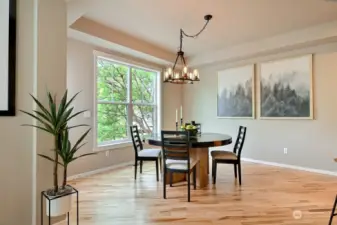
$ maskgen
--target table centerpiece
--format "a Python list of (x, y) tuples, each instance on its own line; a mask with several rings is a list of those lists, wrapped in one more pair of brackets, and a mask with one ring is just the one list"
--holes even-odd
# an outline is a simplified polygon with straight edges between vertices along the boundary
[(191, 124), (184, 124), (182, 125), (181, 126), (181, 130), (184, 131), (188, 131), (191, 137), (192, 136), (197, 136), (198, 131), (196, 126)]

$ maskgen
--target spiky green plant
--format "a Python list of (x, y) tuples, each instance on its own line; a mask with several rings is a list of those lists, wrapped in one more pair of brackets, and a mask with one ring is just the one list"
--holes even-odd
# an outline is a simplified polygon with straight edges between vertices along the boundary
[(32, 95), (31, 96), (38, 107), (38, 110), (33, 110), (33, 112), (31, 113), (23, 110), (19, 110), (37, 120), (38, 124), (37, 125), (27, 124), (23, 124), (23, 126), (31, 126), (46, 132), (52, 135), (54, 139), (54, 157), (52, 158), (46, 155), (38, 154), (40, 156), (54, 163), (53, 172), (53, 177), (54, 193), (57, 194), (58, 192), (58, 167), (59, 163), (58, 154), (60, 148), (62, 144), (61, 137), (66, 129), (69, 129), (82, 126), (89, 126), (84, 124), (68, 127), (67, 124), (69, 121), (87, 110), (78, 111), (80, 112), (73, 113), (74, 107), (71, 107), (71, 104), (79, 93), (80, 92), (76, 93), (68, 102), (68, 91), (66, 90), (59, 104), (57, 104), (56, 99), (56, 94), (53, 99), (51, 92), (47, 91), (48, 102), (48, 106), (44, 106), (39, 100)]
[(61, 144), (62, 142), (61, 148), (58, 149), (58, 155), (62, 158), (64, 170), (63, 175), (63, 179), (62, 188), (64, 189), (66, 185), (66, 182), (68, 165), (79, 158), (96, 154), (97, 153), (88, 153), (76, 156), (75, 155), (80, 148), (86, 144), (87, 143), (82, 143), (85, 138), (88, 134), (91, 129), (89, 129), (84, 133), (82, 135), (76, 142), (74, 146), (72, 148), (72, 145), (69, 139), (69, 133), (67, 129), (65, 129), (61, 138)]

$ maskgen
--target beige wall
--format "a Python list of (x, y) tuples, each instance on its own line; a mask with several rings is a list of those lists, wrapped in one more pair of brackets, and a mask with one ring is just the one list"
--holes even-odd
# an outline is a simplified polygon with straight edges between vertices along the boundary
[[(56, 101), (60, 102), (63, 95), (66, 89), (66, 78), (67, 62), (66, 58), (67, 54), (67, 7), (65, 1), (39, 0), (38, 3), (37, 38), (37, 62), (34, 92), (33, 94), (46, 105), (48, 105), (48, 99), (46, 94), (47, 90), (56, 95)], [(40, 215), (41, 211), (40, 200), (40, 193), (52, 187), (53, 187), (53, 163), (38, 156), (35, 162), (34, 175), (36, 172), (36, 210), (37, 220), (36, 224), (40, 224)], [(54, 144), (54, 140), (52, 136), (44, 131), (38, 130), (34, 134), (34, 139), (36, 151), (33, 155), (42, 154), (53, 157), (53, 152), (49, 150)], [(59, 185), (62, 183), (62, 167), (59, 167), (58, 181)], [(56, 222), (65, 218), (61, 216), (52, 219)], [(36, 105), (36, 110), (39, 110)], [(45, 215), (45, 220), (48, 218)]]
[[(1, 181), (0, 196), (1, 201), (0, 208), (0, 224), (31, 224), (33, 209), (32, 210), (33, 202), (33, 182), (32, 178), (33, 170), (33, 133), (32, 129), (23, 129), (20, 125), (24, 123), (32, 123), (32, 119), (28, 118), (19, 112), (16, 117), (0, 117), (0, 125), (1, 129), (0, 134), (1, 149), (0, 166), (0, 177)], [(34, 58), (27, 56), (32, 56), (34, 51), (34, 9), (33, 0), (20, 0), (18, 3), (18, 29), (17, 81), (16, 104), (18, 109), (32, 109), (33, 105), (28, 94), (33, 91), (34, 77)]]
[[(238, 126), (241, 125), (247, 126), (247, 139), (242, 153), (243, 157), (253, 159), (325, 170), (336, 171), (337, 166), (333, 161), (333, 157), (337, 157), (337, 122), (336, 118), (337, 112), (337, 103), (336, 99), (337, 91), (336, 87), (337, 79), (337, 44), (330, 44), (322, 46), (318, 46), (311, 48), (296, 50), (266, 57), (260, 58), (247, 59), (239, 62), (234, 62), (225, 64), (219, 63), (202, 68), (200, 68), (201, 80), (199, 84), (184, 87), (184, 99), (185, 117), (190, 120), (193, 119), (202, 123), (202, 128), (204, 132), (216, 132), (229, 134), (236, 138)], [(314, 92), (314, 104), (315, 120), (285, 120), (219, 119), (216, 118), (217, 75), (217, 71), (225, 68), (255, 63), (281, 58), (305, 54), (315, 52), (313, 58)], [(283, 147), (288, 147), (288, 155), (283, 153)], [(259, 67), (258, 63), (257, 72)]]
[[(81, 92), (74, 104), (76, 111), (87, 109), (90, 111), (92, 116), (89, 118), (85, 118), (82, 116), (77, 117), (77, 119), (72, 121), (77, 124), (82, 123), (88, 124), (93, 127), (94, 114), (93, 109), (94, 105), (94, 58), (93, 51), (97, 48), (89, 44), (72, 39), (68, 39), (67, 72), (67, 87), (71, 96), (80, 90)], [(80, 159), (70, 166), (69, 173), (70, 176), (94, 170), (127, 162), (134, 160), (134, 154), (132, 146), (128, 147), (110, 150), (108, 158), (106, 155), (106, 151), (101, 151), (96, 155)], [(181, 105), (182, 95), (182, 90), (181, 86), (167, 85), (163, 85), (163, 106), (162, 110), (163, 114), (162, 118), (163, 128), (174, 128), (175, 114), (175, 108), (177, 108)], [(93, 132), (90, 132), (87, 139), (88, 144), (83, 147), (80, 151), (81, 154), (86, 153), (93, 152)], [(72, 138), (77, 138), (85, 130), (79, 128), (73, 131)]]
[(66, 78), (66, 6), (64, 1), (39, 0), (17, 0), (17, 15), (18, 20), (17, 29), (17, 56), (16, 89), (16, 101), (17, 111), (15, 117), (0, 117), (0, 140), (1, 144), (0, 171), (1, 187), (0, 196), (2, 204), (0, 204), (0, 224), (35, 224), (39, 224), (40, 206), (40, 194), (42, 190), (52, 187), (52, 168), (51, 163), (37, 157), (37, 153), (51, 154), (52, 140), (42, 132), (38, 132), (32, 128), (20, 126), (24, 124), (34, 124), (33, 120), (18, 110), (32, 111), (36, 107), (28, 94), (32, 94), (42, 101), (46, 101), (45, 94), (47, 89), (59, 94), (65, 90)]

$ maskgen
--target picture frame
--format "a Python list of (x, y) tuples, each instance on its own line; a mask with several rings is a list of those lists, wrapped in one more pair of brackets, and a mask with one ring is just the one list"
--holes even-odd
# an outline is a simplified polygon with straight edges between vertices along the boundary
[(251, 64), (243, 66), (230, 68), (218, 71), (217, 98), (217, 118), (244, 119), (255, 119), (255, 64)]
[(0, 36), (0, 54), (4, 54), (0, 56), (0, 116), (15, 116), (16, 106), (15, 98), (16, 92), (16, 48), (17, 40), (16, 42), (17, 12), (16, 6), (18, 1), (14, 0), (2, 0), (0, 3), (0, 26), (5, 28), (1, 29), (6, 33)]
[(313, 73), (312, 62), (313, 58), (312, 54), (303, 55), (266, 62), (260, 64), (259, 75), (258, 80), (259, 78), (259, 119), (305, 119), (310, 120), (314, 119), (313, 104), (314, 106), (313, 81)]

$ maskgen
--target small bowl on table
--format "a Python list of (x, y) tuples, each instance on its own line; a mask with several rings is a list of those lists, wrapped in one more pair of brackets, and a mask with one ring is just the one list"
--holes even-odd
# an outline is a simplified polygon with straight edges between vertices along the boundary
[(198, 130), (196, 129), (183, 129), (183, 130), (188, 132), (190, 136), (190, 137), (194, 137), (197, 136)]

